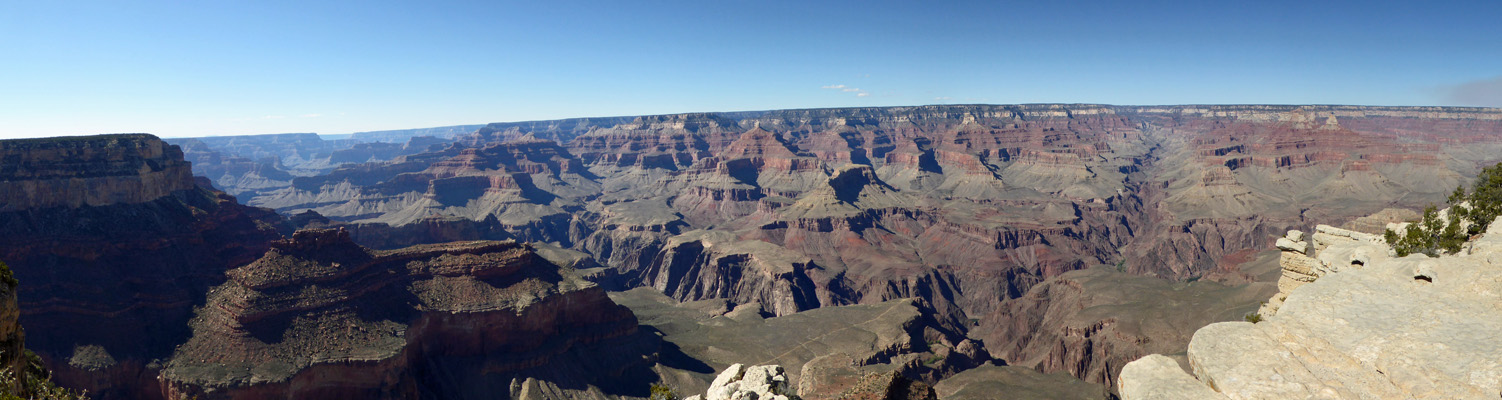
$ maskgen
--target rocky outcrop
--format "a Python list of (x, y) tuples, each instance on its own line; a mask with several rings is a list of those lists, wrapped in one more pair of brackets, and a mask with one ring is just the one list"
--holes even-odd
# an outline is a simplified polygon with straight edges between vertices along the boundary
[(578, 277), (572, 269), (554, 264), (525, 245), (512, 242), (463, 242), (411, 247), (392, 251), (369, 251), (355, 244), (344, 230), (309, 230), (279, 242), (259, 260), (228, 272), (229, 282), (210, 291), (208, 301), (191, 323), (194, 336), (174, 352), (160, 376), (166, 396), (235, 399), (316, 397), (407, 398), (420, 395), (447, 398), (481, 397), (538, 385), (549, 391), (594, 399), (603, 396), (595, 384), (607, 384), (633, 366), (645, 367), (655, 352), (655, 336), (638, 334), (636, 320), (630, 311), (612, 302), (599, 287)]
[(188, 163), (183, 161), (182, 152), (176, 147), (145, 134), (126, 134), (60, 138), (26, 139), (0, 141), (0, 159), (5, 160), (0, 175), (0, 212), (8, 212), (59, 207), (101, 206), (144, 203), (195, 187)]
[(1371, 260), (1374, 250), (1385, 244), (1380, 236), (1322, 225), (1317, 225), (1315, 234), (1306, 236), (1302, 231), (1292, 230), (1276, 241), (1276, 247), (1281, 251), (1279, 263), (1282, 272), (1278, 281), (1279, 292), (1258, 310), (1260, 317), (1273, 316), (1293, 290), (1326, 275), (1345, 269), (1360, 268)]
[[(224, 282), (224, 270), (252, 261), (266, 250), (268, 242), (279, 237), (282, 219), (270, 211), (238, 205), (233, 197), (196, 186), (178, 149), (148, 135), (109, 135), (92, 137), (3, 141), (0, 146), (15, 152), (5, 156), (6, 185), (52, 189), (47, 201), (14, 202), (0, 216), (0, 259), (9, 263), (17, 278), (27, 284), (19, 294), (20, 321), (28, 329), (28, 347), (38, 354), (62, 386), (88, 390), (96, 398), (135, 398), (155, 396), (156, 360), (163, 359), (189, 335), (186, 324), (195, 306), (202, 305), (206, 288)], [(25, 196), (24, 191), (7, 191), (8, 196)]]
[(695, 395), (687, 397), (686, 400), (730, 400), (753, 399), (784, 400), (796, 400), (800, 399), (789, 384), (788, 379), (781, 366), (775, 365), (745, 366), (741, 364), (733, 364), (720, 373), (711, 384), (707, 393), (703, 396)]
[(1431, 258), (1419, 254), (1401, 258), (1389, 255), (1387, 245), (1346, 234), (1351, 231), (1322, 229), (1314, 236), (1316, 260), (1341, 267), (1293, 289), (1276, 313), (1258, 323), (1230, 322), (1213, 324), (1197, 331), (1187, 350), (1193, 377), (1155, 356), (1128, 364), (1120, 386), (1123, 399), (1184, 398), (1185, 393), (1208, 398), (1252, 399), (1315, 398), (1495, 398), (1502, 390), (1502, 348), (1492, 334), (1495, 321), (1502, 320), (1502, 296), (1494, 289), (1502, 279), (1502, 230), (1496, 225), (1460, 253)]
[(806, 384), (794, 390), (780, 365), (745, 366), (741, 364), (732, 364), (716, 377), (706, 394), (689, 396), (685, 400), (736, 400), (740, 399), (813, 400), (938, 400), (933, 388), (926, 384), (908, 379), (897, 372), (872, 373), (854, 378), (847, 386), (811, 385)]

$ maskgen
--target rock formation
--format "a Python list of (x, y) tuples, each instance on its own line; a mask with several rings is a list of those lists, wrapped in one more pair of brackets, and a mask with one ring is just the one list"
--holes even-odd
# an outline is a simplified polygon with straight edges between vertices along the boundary
[[(755, 399), (778, 400), (800, 400), (789, 384), (788, 379), (781, 366), (776, 365), (744, 366), (740, 364), (732, 364), (717, 376), (702, 400), (732, 400)], [(686, 398), (686, 400), (700, 400), (702, 396), (694, 395)]]
[(298, 176), (325, 174), (342, 164), (387, 161), (403, 155), (439, 150), (457, 134), (473, 132), (478, 126), (451, 127), (410, 130), (355, 133), (350, 139), (326, 140), (315, 134), (280, 134), (168, 139), (168, 143), (181, 146), (186, 160), (192, 163), (194, 175), (208, 177), (216, 186), (233, 195), (244, 197), (253, 197), (290, 186), (292, 179)]
[[(673, 350), (664, 352), (661, 364), (673, 370), (660, 372), (666, 383), (691, 393), (703, 393), (713, 376), (706, 375), (748, 359), (757, 364), (776, 364), (786, 368), (787, 381), (804, 399), (819, 399), (846, 392), (863, 392), (883, 379), (872, 375), (895, 374), (928, 385), (959, 372), (992, 361), (983, 346), (942, 323), (934, 310), (913, 299), (899, 299), (878, 304), (826, 307), (773, 318), (755, 303), (732, 307), (724, 299), (680, 303), (650, 289), (640, 288), (611, 295), (617, 302), (634, 310), (644, 326), (658, 331)], [(900, 387), (905, 381), (887, 380)]]
[(1003, 301), (992, 314), (984, 316), (969, 334), (983, 340), (994, 356), (1004, 359), (1012, 366), (1032, 368), (1044, 372), (1064, 372), (1090, 382), (1113, 386), (1126, 363), (1152, 353), (1181, 353), (1195, 330), (1210, 323), (1241, 319), (1276, 289), (1267, 284), (1229, 285), (1206, 281), (1179, 283), (1122, 273), (1104, 267), (1067, 273), (1039, 284), (1020, 297)]
[[(1454, 186), (1502, 153), (1502, 110), (1477, 108), (1318, 106), (1130, 106), (1038, 104), (858, 108), (660, 115), (492, 124), (457, 139), (454, 146), (377, 162), (343, 165), (323, 175), (295, 177), (289, 187), (257, 193), (246, 202), (292, 214), (315, 210), (368, 246), (383, 248), (464, 239), (509, 239), (549, 243), (595, 256), (618, 285), (653, 287), (680, 301), (726, 299), (738, 306), (754, 303), (778, 317), (812, 309), (920, 297), (949, 325), (1009, 326), (993, 346), (1012, 360), (1039, 360), (1049, 336), (1068, 334), (1050, 329), (1040, 336), (1018, 333), (1047, 319), (1047, 308), (1013, 303), (1041, 283), (1071, 271), (1113, 265), (1128, 273), (1183, 281), (1201, 278), (1237, 283), (1256, 281), (1230, 260), (1249, 257), (1289, 230), (1313, 231), (1310, 221), (1344, 222), (1389, 207), (1416, 207), (1442, 199)], [(1036, 365), (1046, 372), (1064, 371), (1107, 384), (1125, 359), (1142, 355), (1135, 344), (1087, 357), (1077, 349)], [(1030, 298), (1036, 304), (1077, 304), (1062, 286)], [(1051, 313), (1061, 322), (1084, 308), (1062, 307)], [(1075, 337), (1066, 347), (1100, 343)]]
[(190, 397), (236, 399), (267, 398), (409, 398), (413, 397), (474, 398), (509, 392), (513, 398), (527, 398), (530, 391), (570, 393), (569, 397), (605, 398), (598, 385), (613, 385), (629, 367), (650, 365), (657, 337), (637, 334), (636, 319), (629, 310), (613, 303), (599, 287), (544, 258), (527, 245), (510, 242), (465, 242), (417, 246), (391, 251), (369, 251), (354, 244), (346, 230), (308, 230), (278, 242), (259, 261), (228, 271), (229, 281), (211, 290), (206, 304), (192, 322), (193, 337), (177, 348), (161, 373), (161, 384), (168, 398)]
[(1258, 310), (1258, 315), (1265, 318), (1274, 315), (1293, 290), (1326, 275), (1345, 269), (1358, 268), (1371, 261), (1373, 251), (1386, 243), (1380, 236), (1322, 225), (1318, 225), (1313, 235), (1306, 236), (1302, 231), (1292, 230), (1276, 241), (1276, 247), (1281, 251), (1279, 262), (1282, 272), (1278, 282), (1279, 292)]
[(28, 329), (28, 346), (38, 354), (62, 386), (85, 389), (98, 398), (148, 397), (156, 393), (157, 360), (164, 358), (189, 335), (186, 322), (210, 286), (222, 283), (224, 270), (256, 259), (278, 235), (282, 219), (270, 211), (242, 206), (231, 197), (196, 185), (178, 148), (149, 135), (106, 135), (100, 136), (2, 141), (7, 202), (0, 214), (0, 260), (5, 260), (25, 286), (19, 293), (20, 322)]
[(924, 383), (913, 381), (896, 372), (874, 373), (859, 377), (848, 388), (816, 387), (803, 386), (794, 391), (781, 367), (776, 365), (747, 366), (733, 363), (717, 376), (705, 394), (688, 396), (685, 400), (728, 400), (751, 399), (786, 400), (937, 400), (934, 390)]
[[(1459, 254), (1430, 258), (1420, 254), (1401, 258), (1390, 255), (1386, 245), (1345, 231), (1322, 226), (1314, 234), (1313, 258), (1320, 267), (1334, 267), (1292, 289), (1276, 312), (1259, 322), (1224, 322), (1210, 325), (1196, 332), (1188, 347), (1188, 363), (1194, 373), (1192, 377), (1170, 360), (1154, 355), (1128, 364), (1122, 373), (1120, 392), (1124, 399), (1215, 398), (1244, 399), (1325, 398), (1496, 398), (1502, 391), (1502, 342), (1496, 341), (1494, 324), (1502, 318), (1502, 294), (1495, 290), (1502, 281), (1502, 228), (1496, 224)], [(1284, 244), (1297, 243), (1298, 235), (1290, 235)]]
[(0, 141), (0, 156), (5, 162), (0, 174), (0, 211), (5, 212), (63, 207), (70, 208), (145, 203), (177, 192), (194, 189), (189, 163), (183, 162), (181, 150), (150, 136), (138, 135), (110, 135), (69, 138), (28, 139)]

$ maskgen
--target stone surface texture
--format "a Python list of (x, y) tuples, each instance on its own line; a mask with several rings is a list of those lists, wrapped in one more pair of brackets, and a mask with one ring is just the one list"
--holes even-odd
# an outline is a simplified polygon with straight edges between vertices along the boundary
[[(1390, 256), (1385, 245), (1353, 232), (1321, 226), (1314, 236), (1317, 259), (1334, 269), (1292, 290), (1274, 315), (1265, 317), (1261, 323), (1231, 322), (1212, 324), (1196, 332), (1187, 349), (1195, 380), (1164, 362), (1163, 357), (1148, 357), (1128, 365), (1119, 388), (1123, 399), (1181, 398), (1178, 394), (1213, 392), (1230, 399), (1276, 399), (1301, 398), (1364, 399), (1407, 398), (1434, 399), (1496, 399), (1502, 391), (1502, 341), (1496, 336), (1502, 316), (1502, 224), (1494, 223), (1488, 231), (1459, 253), (1430, 258), (1419, 254), (1401, 258)], [(1360, 253), (1369, 261), (1357, 267), (1350, 266), (1351, 255)]]
[(195, 188), (190, 167), (183, 159), (181, 150), (150, 135), (138, 134), (122, 134), (61, 138), (0, 140), (0, 157), (5, 163), (0, 169), (0, 212), (61, 207), (101, 206), (149, 202), (176, 192)]

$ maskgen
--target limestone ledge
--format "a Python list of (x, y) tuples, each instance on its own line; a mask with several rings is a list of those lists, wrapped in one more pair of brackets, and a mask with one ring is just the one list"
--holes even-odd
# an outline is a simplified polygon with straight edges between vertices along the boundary
[(182, 190), (195, 188), (190, 167), (179, 148), (146, 133), (57, 138), (7, 140), (0, 142), (0, 211), (13, 211), (62, 206), (71, 208), (148, 202)]
[[(1502, 322), (1502, 223), (1494, 223), (1488, 232), (1457, 254), (1431, 258), (1419, 254), (1398, 258), (1375, 236), (1321, 225), (1311, 237), (1312, 248), (1297, 231), (1279, 241), (1279, 247), (1319, 279), (1292, 285), (1281, 305), (1260, 323), (1228, 322), (1213, 324), (1197, 331), (1187, 348), (1192, 377), (1164, 356), (1147, 356), (1124, 367), (1119, 388), (1122, 399), (1276, 399), (1299, 398), (1359, 399), (1394, 398), (1439, 399), (1497, 398), (1502, 392), (1502, 341), (1496, 338)], [(1294, 269), (1285, 263), (1285, 277)]]

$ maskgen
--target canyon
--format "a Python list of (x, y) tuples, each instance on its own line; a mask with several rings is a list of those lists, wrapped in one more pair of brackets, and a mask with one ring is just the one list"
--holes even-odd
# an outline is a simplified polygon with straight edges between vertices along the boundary
[[(680, 302), (723, 298), (734, 304), (760, 303), (771, 316), (784, 316), (824, 307), (876, 303), (908, 297), (923, 297), (947, 324), (982, 335), (1000, 358), (1110, 386), (1124, 363), (1160, 348), (1183, 347), (1191, 327), (1248, 313), (1274, 289), (1265, 270), (1249, 264), (1284, 231), (1311, 228), (1313, 221), (1347, 222), (1386, 208), (1418, 208), (1437, 201), (1484, 165), (1502, 160), (1502, 113), (1494, 109), (1431, 107), (1300, 106), (1121, 106), (1079, 105), (938, 106), (705, 113), (492, 124), (438, 151), (400, 156), (389, 161), (347, 165), (244, 199), (249, 204), (291, 214), (311, 212), (351, 231), (357, 241), (377, 248), (456, 239), (510, 239), (551, 244), (587, 253), (604, 266), (615, 288), (650, 287)], [(1121, 273), (1200, 283), (1206, 300), (1185, 297), (1186, 304), (1204, 306), (1222, 294), (1241, 302), (1202, 313), (1162, 312), (1187, 318), (1169, 335), (1116, 332), (1110, 317), (1079, 321), (1079, 310), (1112, 304), (1138, 304), (1131, 293), (1103, 296), (1080, 282), (1109, 287), (1113, 278), (1078, 279), (1065, 273), (1112, 267)], [(1147, 335), (1173, 340), (1144, 345)], [(1095, 354), (1067, 354), (1087, 346)]]
[(467, 398), (502, 392), (516, 398), (647, 397), (647, 383), (662, 382), (685, 394), (709, 392), (718, 372), (736, 365), (776, 365), (802, 398), (861, 390), (875, 383), (930, 389), (941, 398), (979, 398), (998, 390), (1041, 397), (1111, 397), (1128, 362), (1158, 352), (1171, 362), (1188, 362), (1193, 332), (1211, 323), (1241, 319), (1285, 288), (1274, 244), (1289, 230), (1315, 231), (1316, 222), (1371, 229), (1434, 202), (1502, 157), (1502, 110), (1481, 108), (1326, 106), (1136, 106), (1035, 104), (819, 109), (589, 118), (375, 133), (331, 140), (308, 134), (160, 140), (147, 134), (1, 141), (0, 255), (23, 283), (17, 306), (29, 347), (54, 371), (57, 382), (107, 398), (250, 398), (316, 396)]

